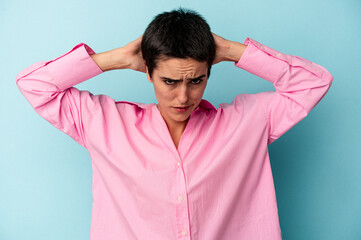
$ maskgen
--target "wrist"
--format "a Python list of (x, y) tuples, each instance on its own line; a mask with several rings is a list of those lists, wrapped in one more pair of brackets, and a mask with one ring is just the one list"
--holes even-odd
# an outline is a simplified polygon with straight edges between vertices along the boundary
[(92, 58), (103, 72), (118, 69), (122, 69), (127, 68), (128, 65), (125, 60), (124, 55), (121, 48), (118, 48), (104, 52), (90, 55)]
[(231, 61), (238, 62), (242, 56), (247, 46), (248, 45), (245, 45), (236, 41), (230, 41), (230, 45), (225, 57), (226, 61)]

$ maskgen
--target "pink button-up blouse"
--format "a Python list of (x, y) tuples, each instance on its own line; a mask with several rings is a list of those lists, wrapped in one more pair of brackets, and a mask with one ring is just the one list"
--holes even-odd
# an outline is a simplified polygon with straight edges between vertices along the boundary
[(90, 56), (95, 53), (88, 45), (81, 43), (65, 54), (53, 60), (38, 62), (21, 71), (16, 78), (16, 84), (24, 96), (38, 114), (87, 149), (91, 158), (93, 175), (93, 195), (90, 240), (175, 240), (278, 240), (282, 238), (273, 179), (269, 158), (268, 146), (306, 116), (324, 96), (332, 84), (333, 77), (324, 67), (300, 57), (282, 53), (247, 37), (244, 43), (247, 47), (239, 61), (234, 63), (236, 67), (241, 68), (272, 83), (276, 90), (254, 94), (238, 94), (230, 104), (224, 103), (216, 108), (204, 98), (192, 114), (176, 149), (165, 122), (157, 108), (155, 103), (149, 104), (115, 100), (105, 95), (94, 95), (88, 91), (81, 91), (73, 86), (102, 73), (100, 69)]

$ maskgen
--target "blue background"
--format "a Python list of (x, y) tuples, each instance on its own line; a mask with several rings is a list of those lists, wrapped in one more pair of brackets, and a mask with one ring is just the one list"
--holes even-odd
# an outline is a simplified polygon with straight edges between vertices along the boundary
[[(269, 146), (270, 157), (276, 190), (281, 228), (285, 240), (361, 240), (361, 127), (360, 74), (361, 4), (360, 0), (306, 0), (302, 1), (276, 0), (231, 1), (225, 0), (212, 2), (208, 0), (158, 1), (140, 0), (134, 1), (114, 0), (92, 1), (47, 1), (43, 0), (23, 1), (0, 1), (0, 45), (1, 49), (0, 114), (0, 240), (40, 240), (89, 239), (92, 197), (92, 176), (91, 161), (87, 150), (36, 114), (16, 86), (15, 79), (18, 72), (36, 62), (53, 59), (69, 51), (80, 42), (87, 43), (97, 53), (120, 47), (139, 37), (156, 14), (182, 6), (198, 11), (208, 22), (213, 32), (229, 40), (242, 42), (248, 37), (286, 54), (301, 56), (326, 68), (335, 77), (330, 90), (309, 115), (275, 142)], [(271, 83), (234, 66), (233, 62), (224, 62), (214, 66), (203, 98), (208, 100), (217, 107), (219, 103), (231, 102), (236, 95), (242, 93), (254, 93), (275, 90)], [(147, 103), (156, 102), (152, 85), (148, 81), (144, 73), (127, 70), (115, 70), (102, 74), (75, 86), (81, 90), (87, 90), (95, 94), (107, 94), (115, 99)]]

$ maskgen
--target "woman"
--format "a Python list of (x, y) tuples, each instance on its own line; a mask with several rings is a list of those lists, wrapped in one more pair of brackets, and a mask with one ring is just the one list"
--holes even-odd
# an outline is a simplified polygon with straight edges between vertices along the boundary
[[(86, 44), (80, 43), (67, 53), (53, 60), (35, 63), (18, 74), (16, 82), (20, 90), (38, 114), (75, 140), (89, 151), (93, 169), (93, 207), (90, 240), (132, 239), (202, 239), (206, 240), (257, 239), (275, 240), (281, 237), (276, 198), (268, 152), (268, 146), (306, 116), (328, 91), (333, 80), (332, 75), (323, 67), (300, 57), (282, 53), (247, 37), (243, 44), (225, 39), (211, 32), (207, 23), (197, 12), (183, 9), (158, 14), (149, 25), (142, 36), (123, 47), (97, 54)], [(114, 100), (107, 95), (94, 95), (87, 91), (80, 91), (73, 86), (104, 72), (116, 69), (131, 69), (147, 73), (148, 80), (153, 84), (158, 103), (148, 104)], [(234, 65), (273, 83), (276, 91), (237, 95), (231, 104), (220, 104), (218, 109), (202, 98), (210, 74), (211, 66), (222, 61), (234, 61)]]

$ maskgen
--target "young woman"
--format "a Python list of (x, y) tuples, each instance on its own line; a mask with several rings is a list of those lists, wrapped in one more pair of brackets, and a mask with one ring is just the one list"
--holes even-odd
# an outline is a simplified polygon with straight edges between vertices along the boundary
[[(207, 23), (198, 13), (183, 8), (157, 15), (149, 25), (142, 36), (123, 47), (96, 54), (88, 45), (81, 43), (65, 54), (55, 59), (36, 63), (20, 72), (16, 79), (17, 86), (38, 114), (79, 143), (88, 150), (92, 161), (93, 175), (93, 207), (90, 239), (95, 240), (144, 239), (182, 239), (205, 240), (263, 239), (272, 240), (281, 239), (276, 197), (268, 152), (268, 146), (306, 116), (328, 91), (334, 77), (323, 67), (300, 57), (285, 54), (264, 45), (251, 38), (246, 38), (243, 44), (225, 39), (211, 32)], [(153, 85), (158, 103), (148, 104), (115, 100), (105, 95), (94, 95), (87, 91), (80, 91), (73, 86), (104, 72), (116, 69), (130, 69), (146, 73), (147, 78)], [(221, 104), (216, 108), (202, 97), (210, 75), (211, 66), (223, 60), (273, 83), (276, 91), (237, 95), (231, 104)], [(221, 85), (226, 79), (218, 79)]]

